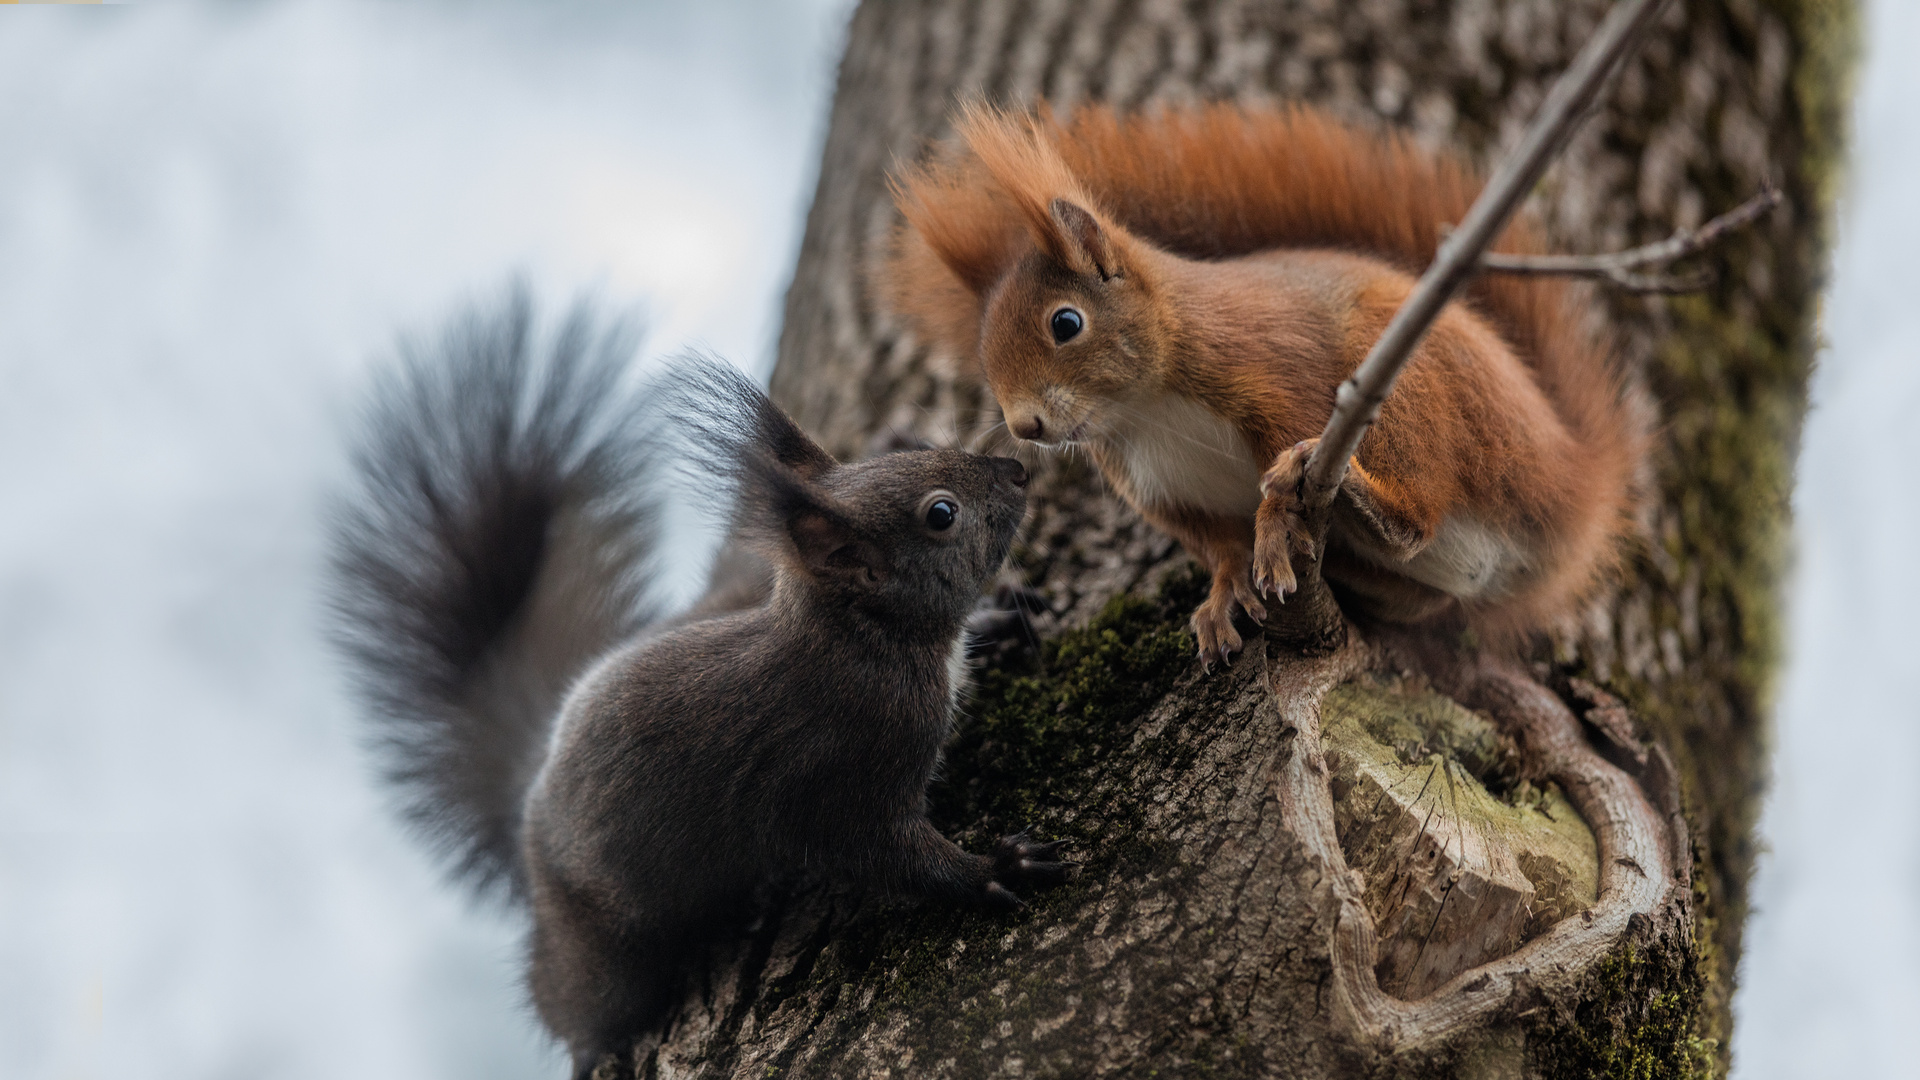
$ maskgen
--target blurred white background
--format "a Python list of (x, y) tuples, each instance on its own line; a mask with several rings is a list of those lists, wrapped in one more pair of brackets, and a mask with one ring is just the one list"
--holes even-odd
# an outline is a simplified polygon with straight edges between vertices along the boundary
[(1869, 0), (1852, 125), (1852, 154), (1823, 322), (1825, 341), (1813, 383), (1794, 500), (1797, 570), (1788, 584), (1788, 663), (1777, 698), (1772, 786), (1759, 829), (1771, 852), (1760, 861), (1736, 1007), (1735, 1076), (1747, 1080), (1851, 1076), (1920, 1077), (1912, 1035), (1920, 1021), (1920, 695), (1915, 689), (1920, 667), (1920, 422), (1920, 203), (1914, 195), (1920, 164), (1920, 2)]
[[(374, 791), (338, 671), (319, 635), (320, 512), (342, 469), (341, 436), (372, 363), (403, 329), (427, 331), (464, 301), (494, 295), (516, 269), (551, 303), (588, 289), (616, 309), (644, 301), (651, 355), (700, 343), (764, 373), (808, 195), (848, 0), (511, 6), (300, 1), (219, 8), (11, 9), (0, 20), (0, 1077), (466, 1078), (558, 1075), (563, 1067), (520, 1002), (515, 923), (445, 890)], [(1802, 468), (1789, 666), (1779, 699), (1777, 775), (1741, 997), (1736, 1073), (1744, 1078), (1920, 1075), (1903, 1030), (1920, 1012), (1920, 795), (1908, 772), (1920, 755), (1910, 612), (1920, 611), (1920, 486), (1903, 473), (1920, 455), (1919, 303), (1920, 204), (1907, 193), (1920, 169), (1920, 72), (1899, 60), (1920, 50), (1920, 4), (1872, 3), (1856, 147)]]
[(401, 329), (428, 333), (464, 302), (498, 295), (516, 270), (554, 307), (585, 289), (616, 310), (644, 302), (650, 354), (701, 343), (764, 373), (813, 175), (846, 7), (842, 0), (574, 5), (297, 2), (213, 8), (24, 9), (0, 15), (0, 1078), (458, 1078), (564, 1075), (521, 1000), (516, 925), (448, 891), (374, 789), (338, 668), (322, 639), (320, 515), (344, 468), (342, 438), (376, 361)]

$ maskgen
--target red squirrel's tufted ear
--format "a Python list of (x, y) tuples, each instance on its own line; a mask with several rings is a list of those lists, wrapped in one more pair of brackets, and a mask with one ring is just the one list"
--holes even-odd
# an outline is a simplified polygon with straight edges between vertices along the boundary
[(1049, 205), (1051, 253), (1064, 264), (1077, 272), (1098, 274), (1103, 281), (1125, 276), (1117, 248), (1107, 231), (1089, 211), (1066, 199), (1054, 198)]
[[(963, 105), (955, 124), (978, 169), (950, 169), (941, 174), (940, 206), (957, 205), (972, 199), (983, 211), (968, 220), (981, 221), (991, 215), (1008, 224), (1021, 225), (1031, 241), (1052, 259), (1075, 273), (1099, 275), (1104, 281), (1126, 276), (1131, 239), (1117, 226), (1098, 217), (1086, 187), (1062, 157), (1046, 121), (978, 104)], [(1005, 250), (1006, 233), (994, 233), (997, 261), (992, 262), (992, 273), (969, 279), (962, 260), (948, 259), (949, 266), (980, 295), (1024, 253)], [(934, 201), (924, 197), (918, 204), (903, 205), (911, 222), (939, 249), (940, 245), (919, 218), (935, 218), (923, 209)], [(934, 189), (933, 172), (907, 181), (909, 194)]]

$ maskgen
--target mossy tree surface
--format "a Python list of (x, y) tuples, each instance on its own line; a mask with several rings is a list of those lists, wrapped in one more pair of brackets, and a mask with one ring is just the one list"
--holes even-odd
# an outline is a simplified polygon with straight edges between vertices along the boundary
[[(1448, 1052), (1382, 1060), (1343, 1040), (1323, 1001), (1328, 949), (1311, 866), (1294, 855), (1266, 792), (1286, 737), (1261, 726), (1255, 663), (1204, 676), (1181, 656), (1180, 616), (1192, 590), (1179, 549), (1120, 505), (1084, 467), (1066, 461), (1035, 479), (1033, 516), (1012, 570), (1047, 595), (1042, 652), (985, 672), (934, 800), (941, 826), (977, 849), (998, 829), (1027, 826), (1072, 840), (1084, 873), (1016, 918), (939, 910), (848, 895), (811, 894), (788, 904), (722, 962), (643, 1072), (653, 1075), (1344, 1075), (1358, 1067), (1385, 1075), (1675, 1076), (1722, 1070), (1764, 757), (1763, 718), (1778, 648), (1777, 601), (1792, 456), (1802, 415), (1854, 14), (1846, 0), (1694, 0), (1674, 4), (1533, 200), (1563, 251), (1609, 250), (1658, 238), (1730, 207), (1773, 177), (1788, 206), (1712, 255), (1720, 284), (1689, 299), (1600, 297), (1657, 434), (1640, 531), (1617, 588), (1538, 647), (1554, 684), (1576, 675), (1616, 692), (1675, 762), (1694, 852), (1692, 923), (1625, 940), (1573, 998), (1545, 1003)], [(896, 225), (885, 174), (943, 136), (955, 101), (1108, 100), (1128, 107), (1201, 100), (1308, 101), (1494, 162), (1606, 9), (1605, 0), (1191, 0), (1155, 4), (1130, 0), (868, 0), (854, 16), (773, 380), (773, 394), (836, 453), (852, 457), (889, 426), (943, 442), (968, 438), (998, 417), (976, 374), (955, 358), (931, 355), (880, 307), (870, 277)]]

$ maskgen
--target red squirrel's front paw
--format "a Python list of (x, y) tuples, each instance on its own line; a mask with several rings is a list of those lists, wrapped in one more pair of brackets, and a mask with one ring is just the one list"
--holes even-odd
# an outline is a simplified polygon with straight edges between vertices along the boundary
[(1320, 440), (1316, 437), (1298, 442), (1280, 453), (1271, 467), (1263, 475), (1259, 485), (1264, 499), (1283, 497), (1291, 500), (1297, 498), (1306, 463)]
[(1281, 598), (1297, 590), (1297, 581), (1290, 564), (1294, 554), (1311, 554), (1313, 547), (1311, 536), (1300, 513), (1299, 492), (1306, 464), (1319, 439), (1302, 440), (1280, 454), (1261, 480), (1262, 501), (1256, 515), (1252, 573), (1255, 586), (1263, 595), (1275, 595)]
[(1232, 591), (1234, 603), (1245, 612), (1254, 622), (1264, 622), (1267, 616), (1267, 612), (1258, 592), (1247, 575), (1242, 574), (1233, 582)]
[(1216, 659), (1224, 662), (1242, 647), (1242, 639), (1233, 625), (1233, 610), (1236, 605), (1246, 608), (1251, 616), (1257, 620), (1265, 619), (1265, 609), (1253, 594), (1251, 588), (1244, 585), (1232, 590), (1223, 590), (1216, 585), (1212, 595), (1193, 613), (1191, 627), (1197, 642), (1199, 657), (1209, 665)]
[(1291, 565), (1293, 528), (1299, 521), (1297, 515), (1288, 514), (1278, 527), (1267, 526), (1266, 514), (1257, 519), (1252, 568), (1252, 578), (1255, 589), (1263, 596), (1273, 596), (1284, 602), (1285, 597), (1297, 590), (1297, 580)]

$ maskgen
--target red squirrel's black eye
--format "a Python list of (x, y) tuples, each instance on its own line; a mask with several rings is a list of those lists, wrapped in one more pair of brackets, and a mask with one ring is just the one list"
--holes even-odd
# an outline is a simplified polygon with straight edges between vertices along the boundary
[(1079, 334), (1084, 326), (1084, 318), (1081, 312), (1069, 305), (1056, 310), (1050, 317), (1050, 328), (1055, 344), (1064, 344)]
[(933, 502), (926, 510), (925, 519), (928, 526), (935, 531), (944, 531), (951, 527), (957, 516), (958, 508), (953, 502), (944, 499)]

